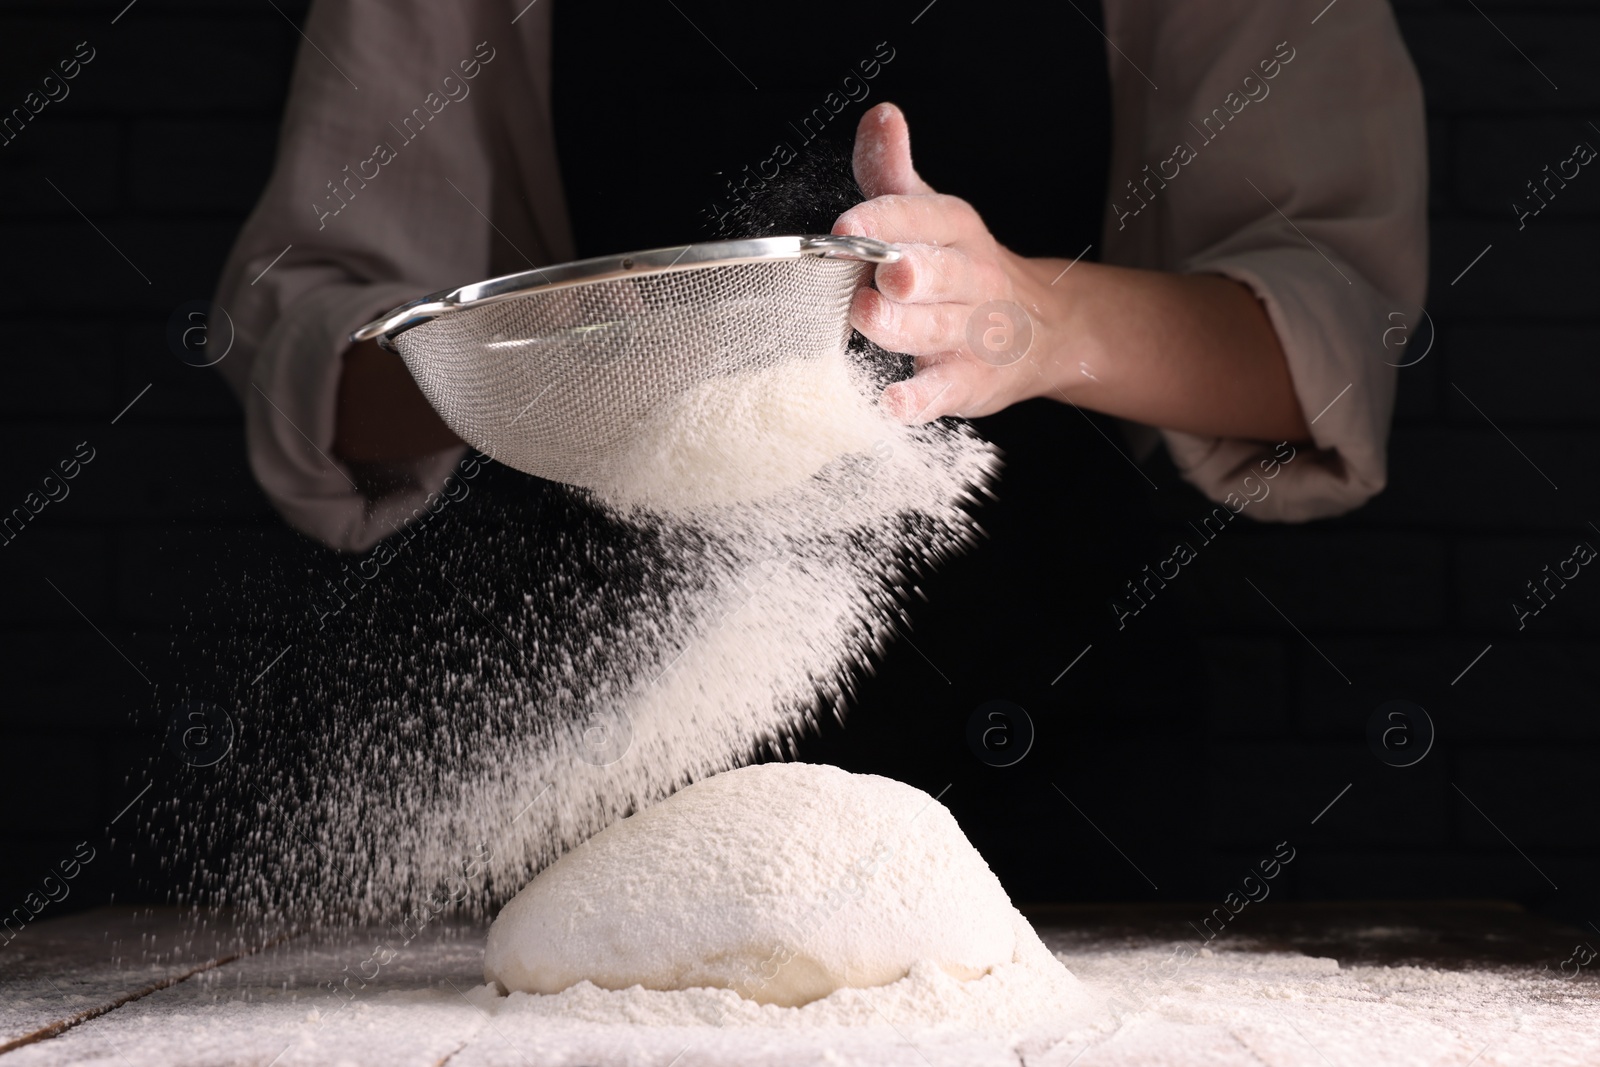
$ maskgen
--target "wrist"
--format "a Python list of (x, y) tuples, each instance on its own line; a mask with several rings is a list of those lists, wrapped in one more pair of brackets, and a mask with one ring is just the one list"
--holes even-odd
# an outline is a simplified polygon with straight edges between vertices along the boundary
[(1082, 351), (1084, 303), (1077, 298), (1077, 279), (1073, 278), (1088, 265), (1062, 259), (1021, 257), (1009, 252), (1017, 301), (1028, 314), (1034, 335), (1026, 359), (1030, 372), (1018, 383), (1022, 393), (1016, 400), (1044, 397), (1077, 402), (1077, 395), (1092, 382), (1092, 374)]

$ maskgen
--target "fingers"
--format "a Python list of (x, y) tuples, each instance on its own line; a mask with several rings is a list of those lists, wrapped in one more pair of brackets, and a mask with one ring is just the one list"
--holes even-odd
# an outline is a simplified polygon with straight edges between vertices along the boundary
[(896, 263), (879, 265), (875, 272), (876, 288), (859, 289), (851, 302), (850, 323), (882, 348), (916, 356), (916, 374), (885, 388), (879, 402), (889, 416), (907, 424), (925, 423), (951, 415), (981, 415), (1005, 405), (996, 399), (996, 369), (974, 357), (965, 334), (974, 308), (1011, 291), (1012, 284), (992, 237), (976, 210), (960, 198), (938, 194), (917, 175), (911, 159), (909, 132), (904, 115), (893, 104), (881, 104), (866, 113), (858, 126), (853, 163), (856, 179), (868, 200), (839, 216), (831, 232), (870, 237), (901, 245), (902, 256)]
[(953, 361), (920, 368), (913, 377), (887, 386), (881, 395), (880, 406), (892, 418), (906, 425), (917, 425), (958, 413), (969, 392), (957, 365)]
[(984, 294), (1002, 289), (1008, 281), (994, 263), (975, 261), (961, 249), (926, 245), (902, 245), (902, 259), (892, 263), (881, 264), (876, 268), (874, 280), (878, 290), (891, 300), (907, 303), (981, 303)]
[(988, 240), (988, 231), (980, 216), (969, 204), (957, 197), (931, 193), (924, 195), (887, 194), (854, 206), (841, 215), (832, 228), (832, 233), (872, 237), (893, 243), (920, 243), (945, 246), (965, 241)]
[(994, 413), (1022, 399), (1045, 394), (1038, 380), (1037, 368), (1026, 364), (1001, 367), (989, 365), (958, 352), (945, 352), (930, 356), (917, 356), (914, 376), (887, 386), (880, 396), (880, 406), (887, 415), (905, 424), (920, 424), (949, 416), (975, 418)]
[(965, 328), (972, 309), (969, 305), (951, 302), (915, 304), (898, 302), (871, 288), (862, 288), (855, 293), (850, 310), (850, 324), (878, 345), (890, 351), (920, 356), (930, 356), (949, 351), (961, 351), (966, 347)]
[(897, 243), (911, 241), (944, 245), (988, 233), (977, 213), (960, 198), (937, 195), (916, 173), (910, 158), (909, 133), (904, 116), (895, 105), (884, 103), (866, 112), (858, 126), (853, 165), (857, 181), (868, 200), (844, 213), (833, 227), (832, 233), (866, 236)]
[(894, 104), (884, 103), (866, 111), (858, 125), (853, 158), (853, 170), (858, 183), (868, 199), (886, 195), (924, 195), (934, 192), (916, 173), (911, 160), (909, 130), (903, 113)]

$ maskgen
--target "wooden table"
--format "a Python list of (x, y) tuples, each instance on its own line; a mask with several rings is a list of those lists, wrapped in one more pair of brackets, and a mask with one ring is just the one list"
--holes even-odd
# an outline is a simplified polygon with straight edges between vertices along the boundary
[[(950, 1063), (1066, 1064), (1075, 1051), (1082, 1067), (1100, 1063), (1145, 1062), (1119, 1046), (1116, 1032), (1027, 1051), (1003, 1039), (950, 1036), (920, 1043), (891, 1032), (863, 1033), (843, 1054), (764, 1044), (758, 1032), (743, 1045), (636, 1026), (588, 1047), (486, 1013), (469, 993), (481, 983), (482, 926), (439, 925), (427, 930), (362, 986), (362, 967), (381, 931), (285, 940), (266, 946), (236, 944), (231, 929), (202, 926), (172, 910), (117, 907), (35, 922), (0, 950), (0, 1067), (50, 1063), (287, 1065), (297, 1063), (521, 1064), (611, 1062), (669, 1067), (708, 1063), (862, 1062), (917, 1065)], [(1557, 1021), (1570, 1018), (1576, 1039), (1600, 1041), (1600, 963), (1580, 946), (1600, 944), (1600, 937), (1497, 903), (1265, 904), (1253, 905), (1225, 934), (1207, 943), (1194, 924), (1207, 905), (1042, 906), (1026, 909), (1047, 942), (1073, 965), (1100, 974), (1124, 955), (1157, 959), (1184, 945), (1233, 958), (1287, 959), (1299, 955), (1338, 961), (1340, 968), (1414, 968), (1420, 976), (1482, 971), (1518, 977)], [(1265, 1053), (1242, 1039), (1239, 1050), (1195, 1046), (1193, 1062), (1345, 1063), (1292, 1050)], [(349, 975), (358, 994), (336, 996), (340, 981)], [(1437, 1062), (1466, 1064), (1467, 1059), (1446, 1048)], [(1460, 1049), (1470, 1049), (1481, 1035), (1464, 1032)], [(1500, 1062), (1491, 1048), (1476, 1067)]]

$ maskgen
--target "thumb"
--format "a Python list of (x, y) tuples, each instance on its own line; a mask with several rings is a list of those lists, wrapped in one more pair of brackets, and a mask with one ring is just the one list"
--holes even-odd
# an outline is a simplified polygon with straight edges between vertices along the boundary
[(868, 199), (886, 195), (931, 194), (935, 191), (917, 175), (911, 160), (909, 130), (903, 113), (895, 105), (886, 102), (869, 109), (863, 116), (858, 125), (853, 156), (853, 170), (857, 182)]

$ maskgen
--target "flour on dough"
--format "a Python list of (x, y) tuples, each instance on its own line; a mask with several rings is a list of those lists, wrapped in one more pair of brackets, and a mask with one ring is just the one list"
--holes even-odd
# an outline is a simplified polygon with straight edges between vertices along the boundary
[(554, 995), (586, 981), (602, 990), (680, 990), (702, 987), (730, 990), (757, 1004), (800, 1006), (845, 989), (874, 988), (904, 980), (916, 965), (967, 982), (1019, 963), (1065, 969), (1037, 945), (1037, 938), (948, 810), (923, 791), (883, 777), (851, 774), (831, 766), (778, 762), (729, 771), (698, 782), (595, 835), (534, 878), (502, 911), (489, 931), (484, 975), (509, 991)]

